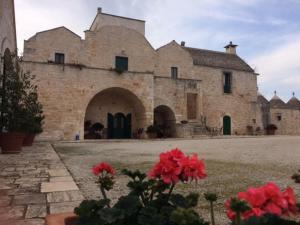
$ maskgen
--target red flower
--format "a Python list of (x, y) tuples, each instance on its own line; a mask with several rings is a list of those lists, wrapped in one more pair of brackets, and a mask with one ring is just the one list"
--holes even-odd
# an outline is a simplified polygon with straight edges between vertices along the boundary
[(189, 179), (193, 180), (204, 179), (207, 175), (205, 171), (205, 165), (203, 160), (199, 160), (197, 154), (192, 155), (194, 156), (184, 158), (181, 162), (182, 164), (183, 175), (183, 179), (184, 181), (188, 181)]
[(113, 175), (115, 174), (115, 171), (112, 166), (107, 163), (103, 162), (93, 167), (92, 172), (97, 176), (105, 171), (105, 172), (110, 174)]
[(160, 160), (149, 173), (150, 178), (159, 178), (163, 179), (164, 182), (168, 184), (173, 183), (177, 183), (182, 170), (181, 161), (186, 156), (178, 149), (173, 149), (173, 150), (165, 152), (160, 154)]
[[(271, 214), (279, 216), (293, 214), (297, 214), (296, 198), (293, 189), (289, 187), (284, 191), (282, 192), (278, 186), (274, 183), (270, 183), (258, 188), (250, 188), (245, 192), (241, 192), (238, 194), (238, 198), (244, 200), (248, 203), (252, 210), (249, 210), (242, 215), (243, 218), (246, 219), (252, 216), (256, 216), (259, 217), (265, 214)], [(229, 219), (234, 220), (236, 214), (230, 208), (230, 199), (225, 204), (227, 211), (227, 215)]]
[(184, 181), (202, 179), (206, 177), (205, 168), (204, 162), (198, 159), (197, 153), (191, 157), (186, 156), (182, 151), (176, 148), (170, 151), (165, 152), (160, 154), (160, 160), (149, 173), (150, 178), (157, 178), (162, 179), (165, 183), (169, 184), (173, 183), (174, 184), (178, 182), (179, 180)]

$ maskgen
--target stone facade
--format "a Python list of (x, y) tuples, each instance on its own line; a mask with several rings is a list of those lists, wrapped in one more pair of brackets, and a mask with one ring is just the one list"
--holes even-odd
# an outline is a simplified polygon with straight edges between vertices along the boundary
[(274, 97), (269, 101), (264, 98), (260, 93), (259, 95), (258, 102), (264, 122), (265, 129), (269, 123), (275, 125), (277, 129), (274, 134), (283, 135), (300, 135), (300, 101), (294, 96), (286, 103), (281, 100), (275, 93)]
[(16, 53), (17, 51), (16, 37), (15, 20), (14, 1), (12, 0), (0, 0), (0, 55), (1, 59), (0, 64), (0, 72), (2, 72), (3, 68), (3, 63), (2, 58), (4, 54), (5, 50), (9, 49), (11, 53)]
[[(263, 127), (259, 109), (257, 105), (257, 75), (241, 58), (236, 55), (235, 46), (231, 44), (226, 47), (227, 52), (217, 52), (185, 47), (183, 43), (180, 45), (174, 41), (156, 50), (151, 45), (144, 36), (145, 26), (144, 21), (104, 14), (99, 10), (90, 30), (85, 31), (85, 39), (81, 38), (65, 27), (61, 27), (38, 33), (24, 43), (24, 54), (22, 66), (36, 76), (40, 100), (44, 106), (45, 118), (44, 131), (39, 138), (62, 140), (73, 140), (78, 133), (83, 139), (85, 121), (104, 124), (105, 129), (109, 129), (109, 115), (115, 116), (121, 113), (123, 117), (114, 117), (115, 120), (125, 120), (129, 115), (131, 138), (135, 135), (138, 130), (145, 129), (153, 123), (163, 125), (169, 129), (169, 136), (176, 137), (189, 137), (200, 134), (207, 130), (213, 129), (222, 132), (225, 117), (229, 117), (228, 134), (247, 135), (247, 126)], [(116, 57), (122, 57), (128, 59), (128, 68), (122, 73), (116, 71)], [(230, 93), (224, 93), (225, 76), (226, 72), (230, 78)], [(64, 54), (64, 63), (58, 63), (55, 58), (56, 53)]]

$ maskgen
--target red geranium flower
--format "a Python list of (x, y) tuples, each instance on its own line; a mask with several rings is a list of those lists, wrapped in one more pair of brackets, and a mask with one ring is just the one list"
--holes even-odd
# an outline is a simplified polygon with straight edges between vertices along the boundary
[(115, 171), (112, 166), (107, 163), (103, 162), (93, 167), (92, 171), (97, 177), (100, 173), (101, 175), (105, 170), (105, 172), (110, 174), (113, 175), (115, 174)]
[(205, 168), (204, 162), (198, 159), (197, 153), (191, 157), (186, 156), (182, 151), (176, 148), (170, 151), (165, 152), (160, 154), (160, 160), (149, 173), (150, 178), (155, 178), (162, 179), (165, 183), (169, 184), (173, 183), (174, 184), (181, 180), (182, 181), (194, 180), (201, 179), (206, 177)]
[(204, 179), (207, 175), (205, 171), (205, 165), (203, 160), (199, 160), (197, 154), (192, 155), (194, 156), (184, 158), (181, 162), (182, 164), (183, 175), (183, 179), (184, 181), (188, 181), (189, 179), (193, 180)]
[[(242, 218), (246, 219), (252, 216), (256, 216), (259, 217), (265, 214), (271, 214), (279, 216), (293, 214), (297, 214), (296, 198), (293, 189), (289, 187), (284, 191), (282, 192), (278, 186), (274, 183), (270, 183), (258, 188), (250, 188), (245, 192), (241, 192), (238, 194), (238, 198), (244, 200), (248, 203), (251, 208), (252, 209), (242, 214)], [(234, 220), (236, 214), (230, 208), (230, 200), (225, 203), (227, 210), (227, 215), (229, 219)]]

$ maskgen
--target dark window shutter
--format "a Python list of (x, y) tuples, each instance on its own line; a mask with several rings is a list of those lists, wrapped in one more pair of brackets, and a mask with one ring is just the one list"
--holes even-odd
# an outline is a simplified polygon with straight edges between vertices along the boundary
[(128, 57), (123, 57), (117, 56), (116, 59), (115, 64), (115, 68), (116, 70), (121, 72), (126, 71), (128, 71)]

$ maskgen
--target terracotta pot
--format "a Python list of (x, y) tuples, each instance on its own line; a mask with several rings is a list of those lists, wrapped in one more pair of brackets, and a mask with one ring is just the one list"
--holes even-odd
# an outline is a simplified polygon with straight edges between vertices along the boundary
[(149, 139), (153, 139), (157, 138), (157, 133), (149, 132), (148, 131), (147, 135)]
[(46, 225), (74, 225), (78, 220), (78, 216), (77, 216), (73, 213), (62, 213), (58, 214), (54, 214), (48, 215), (46, 217)]
[(23, 142), (23, 146), (32, 146), (35, 138), (35, 134), (26, 134), (26, 135)]
[(25, 134), (16, 132), (11, 132), (7, 133), (2, 133), (2, 154), (17, 154), (21, 152), (22, 148), (23, 141), (25, 136)]
[(0, 134), (0, 147), (2, 147), (2, 131)]

